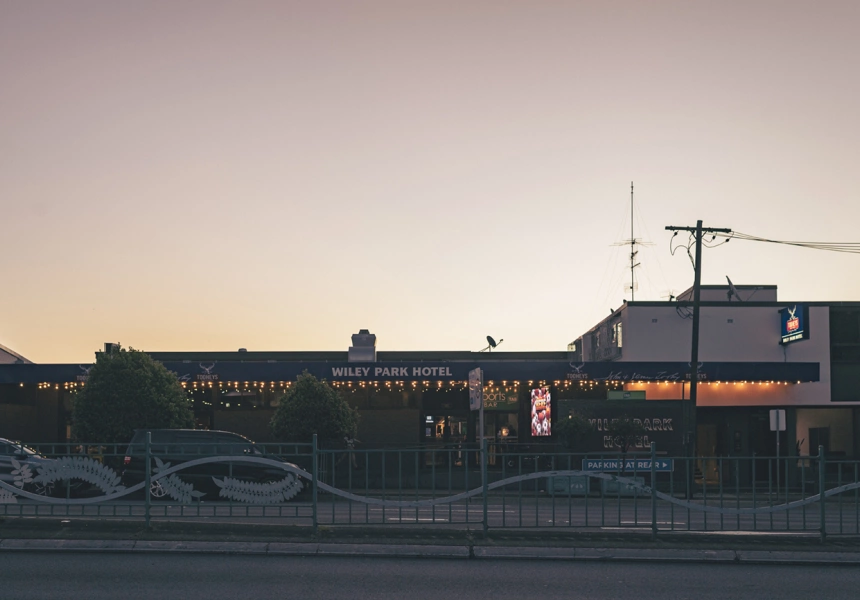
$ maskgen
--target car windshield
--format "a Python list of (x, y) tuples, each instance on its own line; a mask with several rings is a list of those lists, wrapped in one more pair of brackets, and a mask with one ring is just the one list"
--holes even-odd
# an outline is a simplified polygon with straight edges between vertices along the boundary
[(37, 456), (38, 454), (36, 451), (22, 444), (12, 442), (9, 446), (12, 454), (23, 454), (31, 456)]

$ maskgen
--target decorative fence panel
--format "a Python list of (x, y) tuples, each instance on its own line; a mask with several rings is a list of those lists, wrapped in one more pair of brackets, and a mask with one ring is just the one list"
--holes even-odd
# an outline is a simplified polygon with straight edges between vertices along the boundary
[(250, 520), (317, 527), (321, 525), (419, 526), (439, 528), (617, 529), (650, 531), (654, 537), (663, 531), (738, 532), (787, 532), (825, 535), (860, 535), (860, 460), (829, 460), (822, 454), (810, 457), (666, 457), (652, 446), (650, 454), (608, 455), (533, 452), (510, 447), (502, 455), (474, 446), (379, 449), (321, 449), (315, 444), (258, 444), (253, 447), (147, 444), (137, 449), (109, 444), (34, 444), (0, 457), (0, 516), (28, 518), (53, 517), (142, 520)]

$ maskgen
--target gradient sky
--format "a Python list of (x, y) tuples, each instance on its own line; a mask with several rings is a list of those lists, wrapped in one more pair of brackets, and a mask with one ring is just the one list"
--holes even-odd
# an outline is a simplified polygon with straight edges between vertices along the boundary
[[(379, 350), (479, 350), (487, 334), (506, 340), (500, 350), (560, 350), (629, 298), (627, 249), (612, 245), (630, 238), (630, 181), (636, 185), (634, 235), (654, 244), (641, 250), (636, 300), (657, 300), (692, 286), (693, 270), (683, 249), (672, 257), (665, 225), (725, 227), (776, 240), (860, 242), (860, 1), (621, 2), (383, 1), (374, 2), (202, 1), (0, 1), (0, 6), (0, 342), (37, 362), (87, 362), (106, 340), (146, 350), (345, 350), (360, 327), (377, 333)], [(860, 300), (860, 256), (737, 240), (703, 252), (703, 284), (775, 284), (784, 300)]]

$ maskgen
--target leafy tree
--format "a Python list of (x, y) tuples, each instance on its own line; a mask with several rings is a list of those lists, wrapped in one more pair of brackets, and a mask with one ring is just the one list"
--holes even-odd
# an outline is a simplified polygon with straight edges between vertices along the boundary
[(612, 437), (615, 444), (621, 448), (622, 472), (624, 472), (624, 464), (626, 461), (626, 455), (630, 447), (640, 442), (641, 438), (645, 435), (646, 431), (640, 420), (624, 415), (617, 419), (613, 419), (610, 423), (607, 431)]
[(318, 443), (322, 445), (343, 445), (345, 437), (351, 439), (355, 437), (359, 417), (357, 409), (351, 408), (343, 396), (324, 380), (320, 380), (305, 371), (283, 396), (270, 422), (270, 426), (275, 437), (291, 442), (310, 443), (314, 433), (318, 435)]
[(562, 418), (554, 426), (560, 440), (569, 450), (574, 451), (582, 449), (589, 436), (593, 433), (594, 427), (585, 416), (579, 413), (572, 412), (567, 419)]
[(73, 405), (73, 433), (75, 440), (87, 442), (121, 443), (130, 441), (136, 428), (193, 428), (194, 422), (191, 405), (176, 375), (145, 353), (131, 349), (118, 348), (109, 353), (99, 353), (85, 386), (77, 393)]

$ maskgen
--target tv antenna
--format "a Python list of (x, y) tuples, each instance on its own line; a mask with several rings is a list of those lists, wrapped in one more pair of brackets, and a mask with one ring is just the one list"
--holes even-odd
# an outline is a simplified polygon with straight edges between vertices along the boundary
[(480, 350), (480, 352), (487, 351), (492, 352), (492, 350), (502, 343), (505, 340), (501, 339), (497, 342), (490, 336), (485, 336), (488, 343), (488, 346)]
[(633, 222), (634, 216), (634, 186), (631, 180), (630, 193), (630, 208), (631, 220), (630, 224), (631, 234), (630, 239), (613, 245), (630, 245), (630, 264), (631, 278), (629, 286), (625, 284), (625, 291), (630, 290), (631, 294), (631, 301), (635, 301), (635, 292), (638, 288), (638, 284), (635, 280), (635, 268), (639, 267), (641, 263), (636, 262), (638, 253), (636, 246), (644, 246), (649, 244), (634, 236)]

